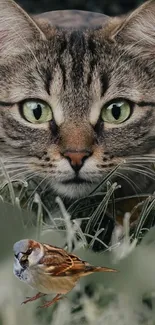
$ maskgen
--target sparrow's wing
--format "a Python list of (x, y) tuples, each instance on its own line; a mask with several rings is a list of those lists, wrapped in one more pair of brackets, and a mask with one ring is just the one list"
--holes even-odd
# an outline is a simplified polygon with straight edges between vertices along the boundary
[(39, 264), (41, 268), (42, 264), (44, 267), (46, 264), (46, 273), (48, 273), (52, 275), (53, 276), (60, 275), (58, 276), (65, 275), (63, 276), (67, 275), (64, 273), (71, 268), (73, 268), (72, 267), (74, 263), (72, 260), (72, 259), (68, 253), (64, 250), (60, 248), (55, 247), (50, 245), (44, 244), (45, 251), (45, 255), (44, 256), (40, 261)]
[(86, 266), (90, 265), (90, 264), (80, 259), (80, 258), (73, 254), (69, 254), (69, 256), (72, 260), (73, 265), (72, 266), (72, 271), (73, 273), (76, 272), (80, 271), (78, 272), (85, 270)]
[(46, 266), (46, 273), (50, 274), (53, 276), (67, 276), (77, 274), (81, 272), (81, 271), (85, 271), (86, 267), (90, 264), (83, 261), (79, 258), (76, 255), (67, 253), (66, 251), (60, 248), (53, 246), (45, 244), (44, 245), (44, 249), (45, 253), (43, 258), (41, 259), (39, 263), (40, 267), (45, 266)]
[(88, 262), (82, 260), (78, 257), (76, 255), (67, 253), (66, 251), (60, 248), (45, 244), (44, 245), (44, 256), (40, 259), (39, 264), (40, 268), (43, 272), (52, 276), (84, 276), (88, 274), (90, 274), (94, 272), (116, 272), (116, 270), (104, 267), (98, 267), (90, 265)]

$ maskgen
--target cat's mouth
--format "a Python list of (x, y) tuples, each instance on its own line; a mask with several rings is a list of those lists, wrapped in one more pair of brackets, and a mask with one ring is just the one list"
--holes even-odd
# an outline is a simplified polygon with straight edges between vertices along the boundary
[(83, 183), (87, 184), (85, 183), (90, 184), (92, 183), (88, 180), (83, 179), (78, 177), (74, 177), (74, 178), (67, 180), (62, 181), (62, 184), (66, 185), (71, 184), (79, 184), (77, 185), (81, 184), (85, 184)]
[(65, 180), (64, 179), (60, 182), (55, 184), (54, 187), (55, 191), (60, 195), (71, 198), (76, 198), (84, 196), (91, 192), (96, 185), (92, 183), (93, 182), (88, 179), (86, 179), (81, 177), (75, 176), (76, 177), (69, 178)]

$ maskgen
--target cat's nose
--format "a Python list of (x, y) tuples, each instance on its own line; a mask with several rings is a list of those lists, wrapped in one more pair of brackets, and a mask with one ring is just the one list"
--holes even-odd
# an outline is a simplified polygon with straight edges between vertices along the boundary
[(78, 172), (80, 170), (84, 163), (86, 159), (92, 155), (92, 152), (88, 150), (72, 151), (74, 150), (67, 151), (67, 150), (61, 154), (69, 161), (71, 166), (75, 172)]

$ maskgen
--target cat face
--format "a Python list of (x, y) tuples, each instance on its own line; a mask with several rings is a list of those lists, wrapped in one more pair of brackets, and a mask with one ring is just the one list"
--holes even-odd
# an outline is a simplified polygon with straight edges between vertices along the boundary
[[(3, 19), (3, 27), (0, 19), (0, 148), (2, 157), (10, 176), (16, 175), (41, 176), (58, 194), (67, 196), (71, 198), (85, 195), (102, 180), (103, 176), (116, 165), (133, 156), (140, 156), (154, 153), (155, 128), (154, 124), (155, 88), (154, 83), (155, 75), (153, 46), (155, 42), (153, 28), (151, 33), (149, 12), (155, 11), (155, 5), (153, 1), (137, 10), (130, 18), (117, 20), (109, 19), (104, 28), (77, 30), (66, 30), (50, 27), (46, 24), (35, 22), (17, 6), (11, 1), (7, 0), (7, 5), (0, 2), (0, 15)], [(142, 18), (145, 25), (140, 24)]]

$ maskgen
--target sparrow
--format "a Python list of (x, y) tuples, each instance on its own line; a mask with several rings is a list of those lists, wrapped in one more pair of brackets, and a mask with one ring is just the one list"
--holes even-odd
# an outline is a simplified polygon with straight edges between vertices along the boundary
[(18, 277), (22, 281), (26, 283), (39, 291), (35, 296), (27, 299), (23, 303), (25, 304), (40, 298), (41, 297), (53, 293), (57, 294), (56, 295), (51, 302), (50, 300), (40, 307), (48, 307), (57, 301), (63, 298), (63, 296), (72, 290), (75, 286), (77, 282), (81, 277), (86, 276), (92, 273), (97, 272), (117, 272), (117, 270), (105, 267), (95, 266), (92, 265), (87, 262), (82, 260), (77, 256), (68, 252), (61, 248), (47, 244), (38, 242), (31, 239), (24, 239), (15, 243), (13, 247), (14, 255), (14, 265), (13, 269), (14, 275)]

